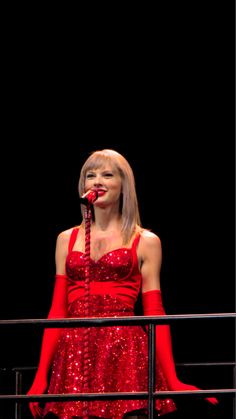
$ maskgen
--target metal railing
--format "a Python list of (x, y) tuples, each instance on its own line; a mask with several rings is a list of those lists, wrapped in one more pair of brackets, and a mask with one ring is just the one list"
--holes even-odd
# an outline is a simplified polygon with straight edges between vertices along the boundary
[[(236, 313), (213, 313), (211, 314), (192, 314), (176, 315), (154, 316), (144, 316), (101, 318), (74, 318), (52, 319), (27, 319), (5, 320), (0, 320), (0, 327), (23, 326), (30, 326), (55, 327), (61, 328), (66, 327), (90, 327), (126, 325), (148, 325), (148, 391), (144, 392), (124, 392), (102, 393), (51, 394), (31, 395), (19, 394), (21, 390), (21, 375), (20, 368), (15, 368), (16, 378), (16, 394), (8, 394), (0, 395), (0, 401), (14, 401), (16, 406), (15, 413), (15, 419), (20, 419), (20, 414), (19, 403), (37, 401), (66, 401), (79, 400), (83, 401), (100, 400), (123, 400), (127, 399), (131, 400), (144, 399), (148, 399), (148, 419), (153, 419), (154, 415), (154, 404), (156, 398), (179, 397), (179, 396), (204, 397), (215, 396), (220, 394), (234, 396), (235, 400), (236, 388), (187, 391), (155, 391), (155, 325), (160, 324), (168, 324), (166, 323), (182, 320), (191, 320), (234, 319), (236, 318)], [(235, 383), (235, 362), (230, 363), (207, 363), (209, 365), (234, 365), (234, 385)], [(181, 364), (184, 365), (208, 365), (202, 363), (198, 364)], [(234, 413), (236, 412), (234, 402)]]

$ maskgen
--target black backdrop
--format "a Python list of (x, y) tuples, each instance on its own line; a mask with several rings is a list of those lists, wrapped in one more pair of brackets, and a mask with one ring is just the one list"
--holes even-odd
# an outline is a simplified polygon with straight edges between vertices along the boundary
[[(235, 312), (234, 249), (234, 188), (234, 70), (233, 1), (223, 7), (211, 4), (182, 10), (162, 11), (156, 23), (141, 25), (134, 21), (112, 32), (112, 21), (95, 33), (73, 39), (72, 28), (70, 42), (63, 41), (63, 31), (56, 31), (57, 38), (49, 24), (42, 38), (35, 30), (33, 38), (22, 28), (19, 37), (9, 35), (5, 55), (3, 93), (3, 140), (1, 176), (2, 180), (2, 249), (1, 319), (45, 318), (50, 307), (54, 278), (54, 248), (58, 232), (81, 222), (77, 186), (81, 166), (91, 151), (103, 148), (114, 148), (127, 158), (134, 170), (142, 223), (161, 237), (163, 249), (162, 286), (166, 310), (169, 314), (227, 312)], [(234, 357), (234, 327), (230, 320), (175, 323), (172, 330), (175, 356), (178, 362), (232, 361)], [(31, 366), (37, 364), (40, 348), (42, 328), (4, 329), (1, 343), (1, 367)], [(207, 380), (197, 377), (201, 386), (207, 386)], [(210, 386), (223, 385), (217, 381)], [(233, 385), (230, 378), (226, 385)]]

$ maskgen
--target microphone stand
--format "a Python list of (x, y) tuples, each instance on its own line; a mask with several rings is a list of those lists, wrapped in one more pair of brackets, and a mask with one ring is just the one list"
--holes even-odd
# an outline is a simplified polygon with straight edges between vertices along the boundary
[[(91, 221), (92, 217), (92, 205), (98, 197), (98, 192), (93, 190), (88, 191), (80, 197), (81, 204), (85, 205), (84, 215), (85, 223), (85, 271), (84, 294), (84, 317), (89, 317), (90, 313), (90, 248)], [(83, 393), (89, 393), (89, 346), (90, 328), (84, 328), (83, 345), (83, 356), (82, 360), (83, 380)], [(89, 401), (83, 401), (82, 418), (85, 419), (89, 419)]]
[[(91, 223), (92, 213), (91, 204), (87, 201), (86, 206), (84, 213), (85, 223), (85, 272), (84, 295), (84, 313), (85, 317), (89, 317), (90, 307), (90, 303), (89, 299), (90, 295), (90, 271), (89, 267), (90, 259), (90, 243)], [(84, 330), (83, 349), (83, 393), (89, 393), (89, 342), (90, 328), (86, 327)], [(89, 419), (89, 402), (84, 400), (83, 405), (83, 419)]]

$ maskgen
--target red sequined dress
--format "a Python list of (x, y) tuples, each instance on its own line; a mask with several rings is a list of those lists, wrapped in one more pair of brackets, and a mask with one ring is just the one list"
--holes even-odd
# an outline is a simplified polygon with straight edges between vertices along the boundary
[[(89, 338), (89, 392), (120, 392), (147, 391), (148, 375), (148, 339), (147, 334), (141, 326), (101, 326), (97, 327), (90, 327)], [(130, 248), (119, 248), (106, 253), (97, 261), (89, 259), (89, 266), (91, 278), (90, 287), (90, 317), (103, 317), (134, 316), (134, 306), (141, 288), (141, 275), (139, 270), (136, 249), (140, 237), (139, 233), (135, 238)], [(48, 393), (78, 393), (83, 392), (83, 328), (64, 328), (61, 332), (53, 364)], [(77, 227), (72, 230), (66, 262), (66, 271), (68, 279), (68, 317), (84, 317), (84, 290), (85, 268), (85, 256), (83, 252), (72, 250), (79, 230)], [(147, 400), (101, 400), (97, 401), (89, 401), (89, 415), (103, 418), (116, 419), (122, 419), (127, 412), (139, 411), (147, 413)], [(44, 413), (53, 412), (59, 419), (70, 419), (74, 417), (82, 417), (83, 407), (83, 401), (66, 401), (62, 402), (46, 402)], [(156, 399), (156, 408), (160, 416), (176, 410), (174, 401), (167, 399)], [(168, 386), (157, 359), (156, 374), (156, 390), (168, 390)]]

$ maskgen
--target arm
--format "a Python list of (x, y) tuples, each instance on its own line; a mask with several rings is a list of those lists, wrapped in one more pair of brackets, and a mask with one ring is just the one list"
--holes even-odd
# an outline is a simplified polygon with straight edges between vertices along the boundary
[[(46, 378), (48, 374), (55, 351), (59, 336), (61, 332), (61, 328), (46, 328), (43, 335), (42, 344), (39, 363), (37, 371), (37, 374)], [(56, 275), (55, 282), (53, 297), (53, 301), (47, 319), (63, 318), (67, 317), (65, 298), (66, 292), (65, 292), (67, 284), (66, 283), (66, 276), (60, 275)]]
[[(155, 234), (145, 231), (140, 244), (140, 252), (142, 281), (142, 296), (144, 315), (166, 315), (165, 311), (163, 307), (160, 285), (160, 275), (162, 260), (162, 254), (161, 241)], [(156, 325), (156, 353), (171, 391), (172, 390), (176, 391), (181, 390), (199, 390), (196, 386), (184, 383), (179, 380), (177, 376), (176, 371), (172, 348), (171, 334), (169, 325)], [(216, 398), (207, 398), (208, 401), (214, 404), (218, 402)]]
[[(51, 307), (47, 318), (62, 318), (67, 317), (67, 281), (65, 273), (65, 259), (67, 254), (68, 238), (66, 233), (60, 233), (57, 239), (55, 255), (56, 269), (55, 282)], [(41, 394), (45, 392), (48, 384), (47, 382), (49, 370), (52, 362), (59, 336), (61, 332), (61, 328), (48, 328), (44, 330), (38, 368), (32, 385), (27, 394)], [(30, 403), (30, 409), (34, 417), (40, 416), (41, 410), (38, 403)]]
[[(142, 263), (141, 267), (142, 281), (142, 298), (144, 313), (146, 315), (166, 315), (162, 304), (160, 284), (160, 275), (162, 260), (162, 248), (160, 239), (152, 233), (149, 232), (144, 235), (142, 242)], [(169, 325), (158, 325), (156, 328), (156, 353), (170, 388), (171, 390), (175, 386), (177, 378), (172, 349), (170, 329)]]
[[(160, 275), (162, 260), (162, 250), (160, 238), (149, 232), (145, 232), (143, 237), (141, 250), (142, 254), (141, 275), (142, 273), (142, 298), (144, 313), (146, 315), (166, 315), (162, 304), (160, 284)], [(169, 325), (156, 325), (156, 353), (170, 388), (173, 390), (176, 385), (177, 376), (173, 356), (170, 329)]]

